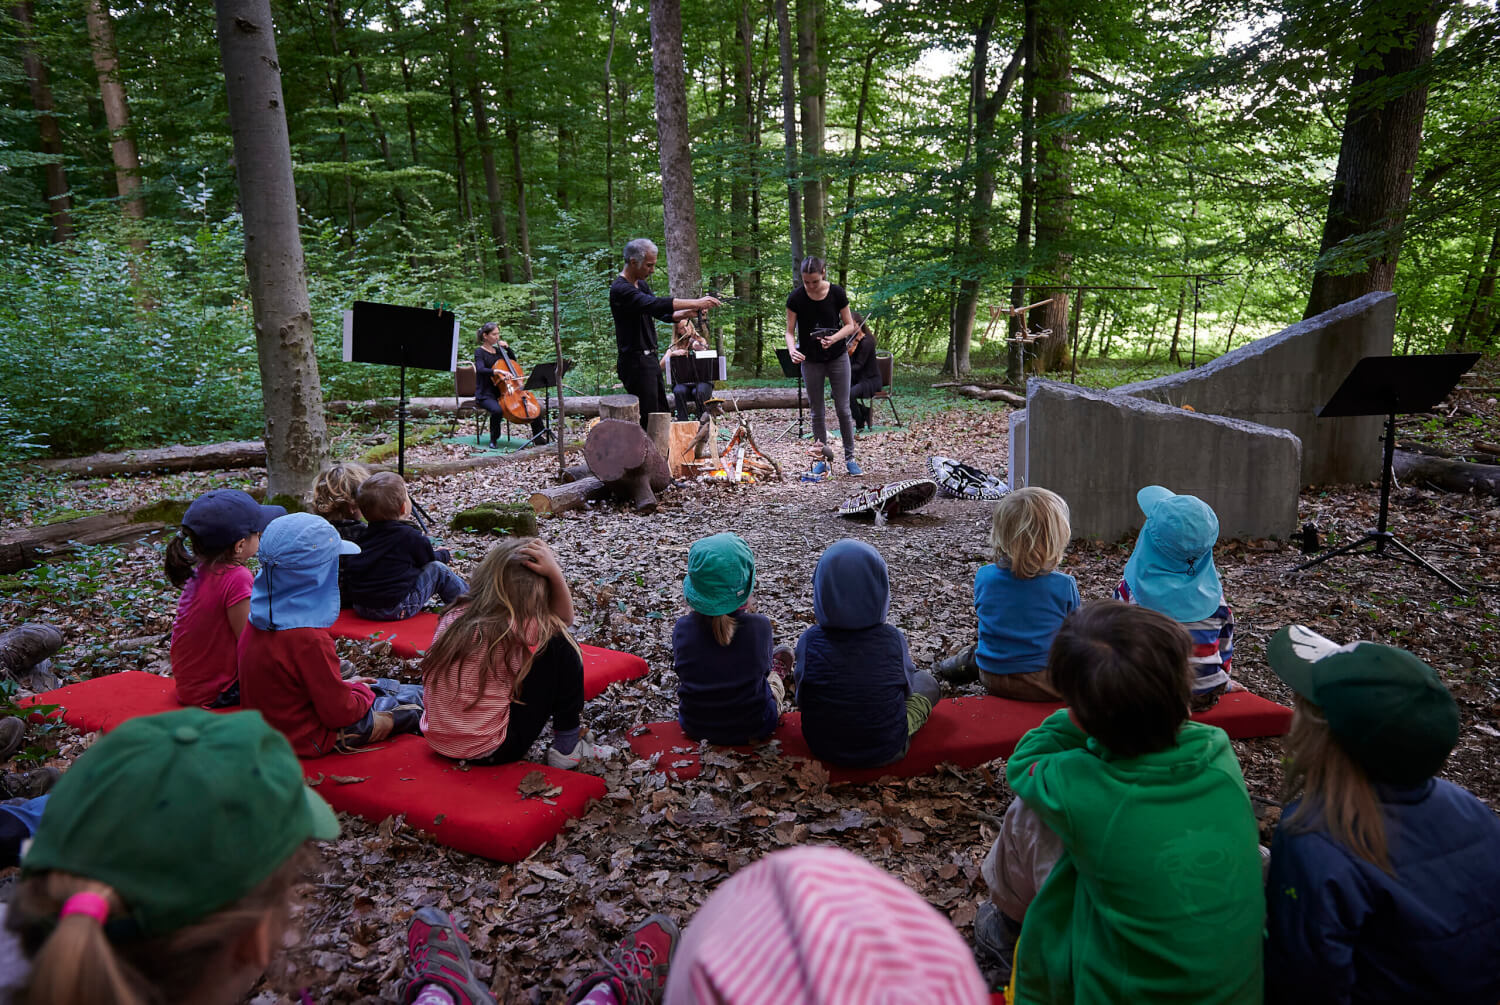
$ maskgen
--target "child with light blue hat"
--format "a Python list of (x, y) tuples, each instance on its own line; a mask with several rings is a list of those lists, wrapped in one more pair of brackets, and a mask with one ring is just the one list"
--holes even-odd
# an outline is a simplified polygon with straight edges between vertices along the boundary
[(1182, 624), (1192, 639), (1191, 667), (1194, 673), (1192, 704), (1194, 712), (1211, 708), (1226, 691), (1238, 689), (1229, 678), (1233, 653), (1233, 615), (1225, 600), (1221, 581), (1213, 560), (1213, 546), (1218, 541), (1219, 523), (1213, 508), (1196, 496), (1176, 494), (1164, 486), (1152, 485), (1140, 489), (1136, 500), (1146, 518), (1114, 598), (1155, 610)]

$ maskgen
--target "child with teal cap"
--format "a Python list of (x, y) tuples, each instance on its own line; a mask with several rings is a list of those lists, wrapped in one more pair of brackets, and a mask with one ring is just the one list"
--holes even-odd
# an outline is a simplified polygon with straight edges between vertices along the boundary
[(691, 547), (682, 592), (693, 611), (676, 621), (673, 632), (674, 668), (678, 676), (679, 722), (688, 737), (728, 746), (767, 738), (776, 727), (785, 693), (784, 674), (773, 669), (778, 660), (789, 670), (791, 652), (785, 647), (773, 654), (773, 631), (769, 619), (749, 609), (755, 582), (755, 563), (749, 545), (735, 533), (722, 533), (698, 540)]
[(1230, 680), (1234, 623), (1213, 558), (1213, 547), (1218, 538), (1219, 524), (1214, 510), (1197, 496), (1177, 494), (1162, 486), (1152, 485), (1139, 490), (1136, 500), (1146, 518), (1114, 598), (1155, 610), (1177, 621), (1188, 632), (1193, 644), (1190, 663), (1194, 676), (1191, 704), (1195, 712), (1213, 707), (1226, 691), (1240, 689)]

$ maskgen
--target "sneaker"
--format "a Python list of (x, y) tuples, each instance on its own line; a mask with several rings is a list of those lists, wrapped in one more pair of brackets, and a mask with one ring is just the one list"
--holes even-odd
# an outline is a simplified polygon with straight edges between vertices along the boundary
[(849, 475), (857, 476), (863, 474), (862, 469), (855, 460), (849, 458), (846, 462), (846, 470)]
[(7, 761), (21, 748), (25, 740), (25, 723), (21, 718), (14, 716), (6, 716), (0, 719), (0, 763)]
[(826, 461), (820, 460), (813, 464), (811, 470), (811, 474), (816, 475), (823, 475), (829, 473), (829, 467)]
[(599, 984), (608, 984), (621, 1005), (654, 1005), (661, 1000), (671, 960), (681, 933), (675, 922), (663, 915), (653, 915), (625, 936), (605, 960), (603, 968), (585, 978), (568, 1000), (569, 1005), (575, 1005)]
[(790, 681), (794, 678), (795, 662), (795, 653), (793, 647), (786, 645), (780, 645), (774, 649), (772, 657), (772, 669), (785, 680)]
[(429, 985), (435, 985), (447, 992), (457, 1005), (496, 1005), (496, 998), (478, 981), (473, 972), (468, 938), (458, 929), (452, 916), (434, 906), (420, 908), (410, 922), (408, 933), (409, 965), (407, 975), (409, 981), (402, 1000), (407, 1003), (414, 1002), (422, 988)]
[(1007, 979), (1012, 969), (1016, 945), (1022, 926), (1003, 914), (992, 902), (987, 901), (979, 907), (974, 924), (976, 958), (982, 967), (1002, 980)]
[(978, 680), (979, 671), (975, 659), (976, 646), (971, 645), (950, 656), (946, 657), (934, 664), (932, 672), (938, 679), (955, 684), (968, 683)]
[(554, 768), (567, 769), (577, 768), (584, 758), (602, 761), (613, 757), (619, 752), (613, 747), (595, 743), (589, 738), (581, 736), (572, 752), (566, 754), (549, 745), (546, 756), (547, 765)]
[(6, 773), (0, 776), (0, 795), (10, 798), (30, 799), (46, 794), (61, 776), (62, 772), (54, 767), (43, 767), (27, 771)]

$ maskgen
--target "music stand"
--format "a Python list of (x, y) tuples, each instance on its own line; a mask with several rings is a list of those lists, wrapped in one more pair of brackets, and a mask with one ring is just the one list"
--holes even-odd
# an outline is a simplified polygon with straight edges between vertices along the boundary
[[(784, 377), (797, 379), (797, 392), (798, 418), (795, 424), (797, 431), (798, 442), (803, 436), (803, 409), (802, 405), (803, 393), (803, 377), (801, 365), (792, 361), (789, 350), (782, 348), (776, 348), (775, 354), (779, 362)], [(789, 423), (787, 427), (770, 442), (779, 441), (791, 429), (793, 424)]]
[(1429, 411), (1442, 402), (1480, 356), (1479, 352), (1391, 357), (1367, 357), (1360, 359), (1327, 403), (1316, 412), (1319, 418), (1382, 415), (1386, 416), (1379, 514), (1376, 528), (1356, 540), (1311, 559), (1291, 570), (1296, 573), (1339, 556), (1354, 553), (1366, 544), (1372, 544), (1372, 555), (1386, 557), (1388, 544), (1397, 551), (1388, 557), (1414, 564), (1438, 577), (1460, 595), (1466, 592), (1460, 584), (1421, 557), (1387, 529), (1396, 431), (1396, 415)]
[[(572, 367), (573, 361), (565, 358), (562, 363), (562, 369), (559, 374), (557, 362), (537, 364), (533, 367), (522, 388), (531, 391), (538, 389), (544, 389), (544, 400), (543, 417), (550, 414), (550, 389), (559, 385), (560, 378)], [(542, 432), (533, 435), (520, 449), (524, 449), (532, 444), (548, 431), (545, 427)], [(558, 429), (562, 428), (562, 416), (559, 414)]]

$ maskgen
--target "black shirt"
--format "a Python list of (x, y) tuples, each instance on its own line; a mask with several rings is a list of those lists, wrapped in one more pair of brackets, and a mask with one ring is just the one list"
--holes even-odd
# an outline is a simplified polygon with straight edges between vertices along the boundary
[(842, 342), (826, 350), (812, 334), (815, 330), (827, 329), (834, 332), (843, 327), (842, 310), (850, 304), (844, 289), (836, 284), (829, 284), (828, 292), (822, 300), (815, 300), (808, 295), (804, 287), (796, 287), (786, 300), (787, 309), (797, 315), (798, 349), (810, 363), (826, 362), (847, 351), (847, 346)]
[(618, 353), (657, 353), (658, 346), (653, 318), (664, 321), (670, 319), (673, 312), (673, 297), (656, 297), (644, 279), (633, 283), (618, 274), (610, 284), (609, 295), (610, 308), (614, 321)]
[(414, 587), (423, 568), (433, 561), (447, 561), (448, 551), (435, 550), (427, 537), (414, 525), (402, 520), (370, 522), (360, 539), (361, 553), (345, 557), (342, 600), (370, 608), (388, 608), (401, 602)]
[(507, 358), (506, 350), (496, 346), (493, 350), (481, 345), (476, 350), (475, 355), (476, 385), (475, 398), (499, 401), (500, 393), (493, 380), (493, 375), (498, 361), (503, 358)]
[[(878, 366), (876, 362), (876, 344), (874, 335), (866, 334), (860, 340), (850, 355), (851, 369), (851, 386), (873, 379), (878, 381), (880, 377)], [(855, 338), (856, 333), (850, 335), (850, 339)]]

